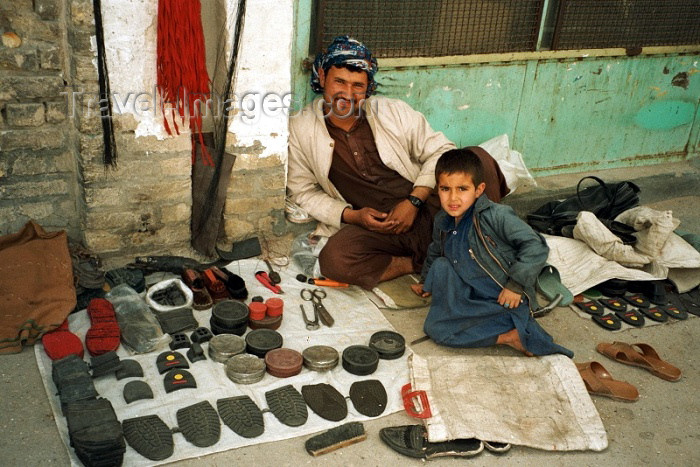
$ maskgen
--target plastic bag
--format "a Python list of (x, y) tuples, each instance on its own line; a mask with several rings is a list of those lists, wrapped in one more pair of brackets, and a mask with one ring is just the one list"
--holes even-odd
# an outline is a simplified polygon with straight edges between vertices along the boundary
[(486, 150), (497, 162), (505, 178), (511, 195), (520, 187), (537, 186), (535, 180), (525, 165), (522, 154), (509, 148), (509, 140), (507, 134), (502, 134), (478, 145)]
[(171, 339), (169, 335), (163, 333), (159, 323), (145, 302), (134, 289), (125, 284), (121, 284), (110, 291), (105, 296), (114, 306), (121, 333), (121, 340), (128, 349), (135, 353), (147, 353), (167, 345)]
[(291, 252), (292, 259), (301, 270), (303, 274), (309, 277), (321, 277), (320, 268), (318, 262), (318, 255), (328, 241), (327, 237), (311, 235), (311, 233), (305, 233), (296, 237), (292, 243)]
[[(151, 287), (149, 289), (146, 296), (146, 303), (154, 310), (158, 312), (164, 312), (178, 310), (182, 308), (191, 308), (193, 303), (193, 293), (191, 289), (185, 285), (183, 281), (178, 278), (168, 279), (157, 283)], [(184, 303), (176, 306), (163, 305), (154, 300), (153, 295), (159, 291), (167, 289), (172, 286), (177, 287), (184, 297)]]

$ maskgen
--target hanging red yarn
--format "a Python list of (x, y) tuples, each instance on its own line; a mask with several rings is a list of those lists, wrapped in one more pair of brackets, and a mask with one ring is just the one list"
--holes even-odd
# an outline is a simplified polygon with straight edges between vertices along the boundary
[(214, 166), (213, 159), (206, 149), (203, 139), (201, 105), (205, 105), (210, 97), (209, 78), (206, 67), (204, 38), (201, 20), (201, 7), (200, 0), (158, 0), (157, 35), (157, 85), (161, 95), (160, 107), (163, 114), (165, 128), (168, 134), (173, 135), (168, 121), (171, 117), (175, 133), (180, 134), (176, 119), (178, 115), (182, 123), (188, 118), (192, 141), (192, 163), (195, 164), (195, 136), (199, 138), (203, 164)]

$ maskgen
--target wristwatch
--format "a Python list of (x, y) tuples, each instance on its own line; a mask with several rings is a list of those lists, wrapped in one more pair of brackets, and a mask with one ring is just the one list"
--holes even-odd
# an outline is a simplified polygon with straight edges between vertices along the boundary
[(414, 206), (420, 209), (421, 207), (424, 203), (424, 201), (417, 197), (412, 195), (408, 195), (407, 198), (411, 203)]

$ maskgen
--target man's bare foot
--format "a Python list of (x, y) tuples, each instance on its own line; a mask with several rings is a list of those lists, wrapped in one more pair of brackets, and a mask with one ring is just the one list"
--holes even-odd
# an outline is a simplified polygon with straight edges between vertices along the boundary
[(390, 280), (406, 274), (414, 273), (413, 264), (411, 257), (396, 256), (392, 258), (390, 263), (381, 276), (378, 282), (382, 282)]
[(498, 336), (496, 344), (509, 346), (521, 352), (527, 356), (532, 358), (533, 354), (527, 351), (522, 344), (517, 329), (512, 329), (512, 330)]

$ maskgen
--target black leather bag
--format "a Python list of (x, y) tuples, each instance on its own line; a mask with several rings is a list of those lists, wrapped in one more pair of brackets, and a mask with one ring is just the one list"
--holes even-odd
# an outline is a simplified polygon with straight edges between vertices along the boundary
[[(576, 195), (562, 200), (550, 201), (526, 216), (528, 224), (538, 231), (549, 235), (562, 235), (562, 228), (576, 224), (578, 214), (582, 211), (590, 211), (603, 221), (611, 221), (618, 215), (626, 210), (639, 205), (639, 186), (629, 181), (607, 184), (599, 178), (594, 176), (585, 176), (577, 184)], [(581, 189), (582, 182), (590, 178), (599, 184)]]

